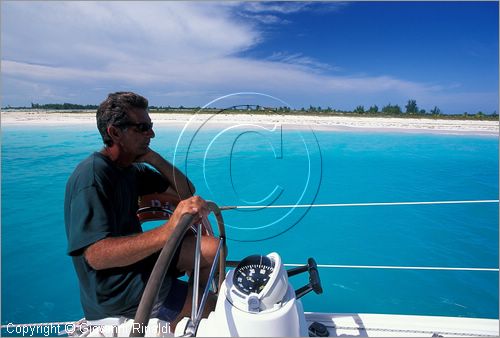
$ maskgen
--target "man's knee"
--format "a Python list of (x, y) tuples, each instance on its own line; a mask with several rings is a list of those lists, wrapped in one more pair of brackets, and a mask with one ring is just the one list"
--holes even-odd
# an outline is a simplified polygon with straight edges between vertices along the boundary
[[(189, 237), (184, 239), (177, 264), (177, 268), (181, 271), (191, 271), (194, 266), (194, 255), (196, 244), (196, 237)], [(216, 254), (219, 241), (218, 239), (210, 236), (203, 236), (201, 239), (201, 268), (207, 268), (211, 266), (214, 260)]]
[(205, 260), (211, 263), (212, 262), (214, 261), (219, 243), (219, 239), (214, 237), (208, 236), (203, 236), (202, 239), (202, 244), (201, 248), (202, 250), (202, 254)]

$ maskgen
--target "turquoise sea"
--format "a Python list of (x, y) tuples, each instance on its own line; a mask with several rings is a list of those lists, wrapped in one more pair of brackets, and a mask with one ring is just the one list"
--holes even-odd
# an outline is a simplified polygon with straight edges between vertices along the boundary
[[(249, 125), (225, 130), (213, 128), (184, 132), (173, 126), (158, 126), (152, 147), (186, 171), (197, 187), (198, 194), (221, 205), (257, 206), (252, 209), (225, 211), (229, 241), (229, 259), (236, 260), (255, 253), (279, 252), (285, 263), (304, 263), (313, 256), (319, 264), (499, 268), (499, 203), (424, 205), (357, 206), (309, 208), (265, 209), (258, 206), (269, 205), (480, 200), (497, 200), (499, 192), (498, 137), (408, 133), (299, 131), (285, 129), (272, 131)], [(2, 126), (1, 219), (1, 324), (77, 320), (83, 317), (79, 301), (78, 285), (70, 259), (67, 255), (63, 218), (64, 184), (77, 163), (101, 146), (101, 140), (93, 125), (76, 126)], [(499, 273), (494, 271), (389, 270), (378, 269), (319, 268), (325, 294), (310, 294), (302, 298), (306, 311), (409, 314), (499, 318)], [(305, 276), (290, 279), (297, 289), (305, 282)]]

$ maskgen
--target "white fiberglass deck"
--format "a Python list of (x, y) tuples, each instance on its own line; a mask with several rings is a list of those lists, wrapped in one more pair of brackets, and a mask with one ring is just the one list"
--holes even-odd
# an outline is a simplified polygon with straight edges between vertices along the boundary
[(499, 337), (499, 320), (493, 319), (468, 318), (456, 317), (430, 316), (397, 315), (379, 314), (341, 314), (327, 313), (305, 312), (308, 327), (313, 322), (318, 322), (326, 326), (331, 337), (340, 336), (373, 337), (445, 337), (460, 336), (464, 337), (487, 336)]

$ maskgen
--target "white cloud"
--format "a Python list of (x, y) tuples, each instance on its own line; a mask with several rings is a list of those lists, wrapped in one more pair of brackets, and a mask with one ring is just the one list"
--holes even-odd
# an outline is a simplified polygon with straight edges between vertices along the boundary
[(246, 49), (255, 44), (259, 35), (248, 26), (228, 19), (229, 14), (224, 6), (219, 7), (189, 2), (150, 2), (146, 4), (135, 2), (40, 2), (16, 3), (6, 2), (2, 17), (4, 22), (3, 37), (3, 58), (36, 63), (61, 64), (83, 64), (101, 65), (118, 61), (141, 58), (147, 60), (196, 59), (229, 55)]
[(347, 76), (339, 77), (321, 75), (314, 72), (307, 72), (301, 64), (297, 65), (287, 62), (262, 61), (240, 58), (229, 57), (208, 60), (204, 62), (174, 63), (167, 67), (161, 62), (156, 61), (145, 64), (135, 63), (130, 69), (131, 63), (123, 64), (118, 62), (102, 70), (89, 71), (81, 68), (63, 67), (55, 67), (43, 65), (37, 65), (12, 61), (3, 61), (2, 66), (5, 74), (22, 78), (61, 81), (78, 79), (82, 81), (114, 80), (130, 82), (136, 84), (186, 83), (190, 86), (223, 85), (254, 88), (261, 90), (282, 88), (291, 90), (309, 88), (309, 91), (319, 92), (340, 91), (376, 92), (390, 91), (407, 92), (417, 92), (428, 91), (430, 87), (385, 76), (381, 77), (351, 77)]

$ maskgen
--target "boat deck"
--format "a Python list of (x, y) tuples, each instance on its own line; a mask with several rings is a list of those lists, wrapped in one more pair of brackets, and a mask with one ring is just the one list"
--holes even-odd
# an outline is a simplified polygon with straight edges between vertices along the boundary
[(346, 336), (367, 337), (478, 337), (499, 336), (499, 320), (493, 319), (468, 318), (456, 317), (426, 316), (400, 315), (376, 314), (343, 314), (325, 313), (305, 312), (306, 319), (308, 326), (314, 322), (318, 322), (326, 326), (330, 337)]

